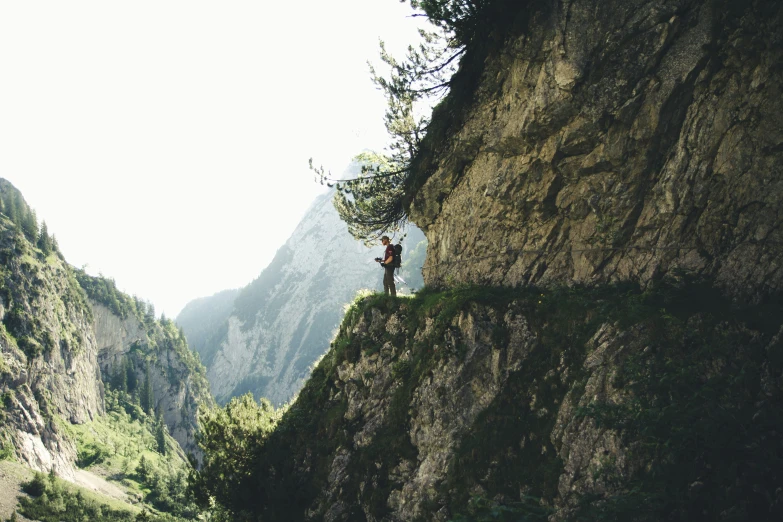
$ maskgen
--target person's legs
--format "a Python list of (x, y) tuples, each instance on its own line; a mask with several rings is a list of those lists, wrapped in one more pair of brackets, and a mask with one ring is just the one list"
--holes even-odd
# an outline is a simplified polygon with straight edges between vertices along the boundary
[(396, 297), (396, 286), (394, 280), (394, 267), (385, 268), (384, 281), (384, 288), (386, 295), (391, 294), (391, 296)]

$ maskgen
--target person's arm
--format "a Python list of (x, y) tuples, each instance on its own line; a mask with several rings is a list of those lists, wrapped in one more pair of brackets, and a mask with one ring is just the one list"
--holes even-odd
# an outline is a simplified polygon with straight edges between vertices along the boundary
[(387, 256), (382, 263), (385, 265), (393, 264), (393, 251), (392, 249), (390, 254), (388, 248), (385, 253)]

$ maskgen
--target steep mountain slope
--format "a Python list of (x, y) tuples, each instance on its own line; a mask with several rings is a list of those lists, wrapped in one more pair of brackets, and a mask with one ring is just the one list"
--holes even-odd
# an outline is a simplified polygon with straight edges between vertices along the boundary
[(98, 345), (92, 327), (92, 313), (86, 298), (69, 268), (55, 253), (45, 258), (5, 215), (0, 215), (0, 262), (2, 266), (2, 291), (0, 345), (3, 354), (0, 381), (4, 401), (3, 406), (2, 440), (5, 448), (33, 469), (44, 470), (54, 469), (61, 476), (73, 478), (76, 446), (61, 434), (52, 418), (59, 416), (72, 423), (83, 423), (103, 413), (103, 387), (98, 366)]
[[(232, 313), (235, 299), (240, 289), (223, 290), (213, 296), (200, 298), (189, 302), (177, 316), (176, 322), (184, 331), (187, 337), (189, 347), (198, 353), (203, 363), (208, 366), (211, 362), (220, 343), (221, 328), (226, 322)], [(217, 335), (217, 339), (212, 338)]]
[[(204, 328), (206, 324), (215, 325), (226, 310), (231, 293), (224, 293), (188, 304), (177, 320), (202, 357), (213, 394), (220, 403), (249, 391), (279, 404), (287, 401), (299, 390), (313, 363), (322, 355), (342, 316), (344, 307), (362, 288), (381, 289), (382, 271), (372, 259), (384, 253), (382, 247), (367, 248), (350, 236), (332, 204), (333, 195), (329, 193), (321, 196), (315, 201), (288, 241), (279, 249), (270, 265), (255, 280), (236, 295), (230, 315), (215, 329)], [(419, 271), (424, 238), (418, 229), (413, 228), (404, 240), (403, 267), (401, 274), (410, 287), (420, 288), (421, 278)]]
[[(168, 431), (185, 450), (198, 454), (194, 439), (197, 428), (197, 408), (214, 404), (209, 392), (204, 370), (187, 346), (184, 336), (171, 321), (157, 321), (147, 305), (118, 291), (113, 281), (89, 276), (67, 264), (58, 250), (54, 239), (39, 231), (32, 212), (16, 189), (5, 180), (0, 180), (0, 290), (0, 393), (2, 397), (0, 408), (0, 453), (2, 457), (15, 459), (36, 471), (51, 472), (71, 481), (78, 481), (76, 462), (83, 464), (86, 448), (78, 445), (72, 426), (97, 423), (104, 417), (107, 385), (119, 390), (116, 374), (139, 385), (134, 390), (125, 385), (122, 401), (137, 421), (152, 422), (158, 412), (162, 420), (158, 441), (159, 449), (163, 452)], [(184, 454), (178, 447), (175, 453), (185, 467)], [(146, 408), (146, 414), (136, 405), (140, 401)]]
[(783, 514), (783, 473), (779, 465), (783, 411), (783, 303), (739, 307), (707, 284), (687, 282), (641, 290), (631, 285), (542, 290), (473, 287), (394, 300), (380, 296), (365, 297), (348, 312), (335, 341), (273, 433), (254, 454), (257, 472), (235, 497), (236, 520), (396, 521), (401, 520), (623, 520), (657, 521), (778, 520)]
[[(150, 409), (160, 413), (172, 436), (186, 452), (198, 455), (199, 451), (195, 443), (195, 435), (198, 430), (197, 418), (198, 406), (211, 407), (214, 403), (205, 374), (205, 369), (189, 349), (183, 333), (170, 320), (158, 321), (141, 310), (144, 306), (116, 290), (112, 282), (99, 278), (93, 278), (77, 270), (77, 277), (90, 299), (93, 316), (93, 329), (98, 347), (98, 363), (104, 380), (109, 381), (118, 372), (131, 374), (139, 389), (149, 375), (153, 401)], [(132, 393), (138, 390), (128, 389)]]

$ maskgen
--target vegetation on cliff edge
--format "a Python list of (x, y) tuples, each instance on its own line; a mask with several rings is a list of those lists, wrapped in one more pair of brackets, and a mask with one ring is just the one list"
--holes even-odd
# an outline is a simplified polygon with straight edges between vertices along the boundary
[[(245, 493), (235, 495), (221, 507), (241, 520), (301, 520), (328, 487), (333, 460), (342, 448), (352, 452), (347, 482), (340, 487), (359, 520), (366, 509), (380, 520), (390, 513), (389, 493), (400, 486), (391, 472), (402, 461), (416, 462), (417, 450), (410, 438), (412, 396), (430, 370), (446, 361), (465, 356), (465, 343), (455, 334), (454, 321), (462, 313), (488, 307), (501, 317), (510, 309), (526, 318), (535, 337), (534, 350), (460, 441), (431, 511), (444, 508), (457, 520), (482, 520), (497, 512), (510, 519), (540, 520), (560, 505), (561, 513), (578, 520), (702, 520), (769, 519), (783, 508), (775, 490), (781, 485), (780, 430), (783, 426), (780, 378), (783, 367), (783, 347), (779, 335), (782, 307), (779, 301), (739, 308), (706, 285), (694, 282), (666, 284), (645, 290), (626, 285), (599, 288), (519, 289), (466, 287), (442, 292), (425, 291), (412, 298), (395, 300), (374, 294), (352, 305), (331, 348), (273, 432), (257, 439), (253, 451), (255, 466)], [(613, 384), (631, 398), (619, 403), (588, 399), (576, 414), (620, 435), (632, 463), (627, 469), (607, 460), (591, 470), (596, 492), (561, 498), (557, 485), (563, 467), (551, 437), (559, 407), (570, 393), (579, 404), (587, 378), (584, 360), (592, 349), (587, 341), (606, 323), (622, 331), (640, 332), (641, 338), (620, 352)], [(384, 422), (367, 446), (356, 447), (352, 440), (362, 424), (345, 418), (347, 403), (336, 384), (338, 366), (373, 355), (388, 341), (397, 353), (410, 349), (410, 358), (390, 362), (397, 382)], [(401, 332), (374, 338), (353, 333), (358, 321), (370, 321), (379, 312), (383, 318), (395, 313), (406, 323)], [(508, 343), (508, 328), (497, 322), (494, 343)], [(540, 442), (520, 445), (520, 438), (533, 436)], [(429, 323), (428, 335), (412, 335)]]
[[(486, 56), (500, 45), (528, 13), (529, 3), (509, 0), (409, 0), (418, 16), (426, 17), (433, 27), (432, 31), (421, 30), (418, 45), (410, 45), (405, 58), (399, 61), (389, 53), (381, 41), (380, 58), (389, 69), (389, 75), (380, 74), (371, 66), (370, 71), (373, 82), (386, 98), (387, 108), (384, 120), (390, 142), (383, 153), (362, 153), (355, 158), (362, 164), (362, 172), (356, 178), (336, 179), (322, 167), (315, 167), (311, 158), (310, 167), (319, 183), (338, 188), (334, 200), (335, 207), (351, 234), (357, 239), (370, 243), (384, 234), (391, 234), (404, 228), (408, 221), (408, 214), (413, 195), (427, 177), (422, 158), (430, 155), (433, 148), (433, 139), (438, 142), (453, 120), (457, 121), (473, 96)], [(429, 107), (439, 102), (431, 117)]]

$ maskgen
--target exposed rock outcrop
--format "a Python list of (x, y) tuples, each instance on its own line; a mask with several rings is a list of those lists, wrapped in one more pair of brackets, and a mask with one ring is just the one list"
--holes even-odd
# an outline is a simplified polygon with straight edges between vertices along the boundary
[(528, 19), (521, 31), (487, 59), (483, 75), (460, 123), (450, 129), (423, 170), (430, 176), (414, 199), (410, 214), (430, 239), (424, 280), (435, 285), (469, 282), (507, 285), (579, 282), (591, 284), (621, 280), (647, 282), (679, 270), (713, 277), (731, 294), (753, 299), (783, 289), (783, 240), (781, 222), (783, 203), (783, 95), (783, 70), (783, 27), (780, 1), (762, 0), (749, 2), (686, 0), (673, 2), (568, 0), (525, 3)]
[(103, 386), (97, 364), (98, 346), (91, 327), (91, 312), (78, 285), (64, 262), (55, 254), (43, 258), (29, 243), (19, 229), (4, 216), (0, 215), (0, 256), (2, 260), (2, 292), (0, 346), (2, 353), (0, 385), (3, 395), (3, 445), (31, 468), (42, 471), (53, 469), (62, 477), (73, 478), (76, 447), (58, 430), (56, 417), (72, 423), (84, 423), (103, 413)]
[[(540, 520), (770, 520), (783, 514), (783, 501), (776, 492), (783, 487), (774, 455), (779, 448), (783, 394), (778, 386), (783, 375), (780, 306), (736, 308), (716, 291), (699, 284), (645, 291), (626, 287), (547, 291), (496, 289), (457, 290), (399, 302), (369, 297), (348, 313), (337, 338), (270, 439), (258, 467), (264, 471), (258, 490), (269, 496), (251, 499), (272, 519), (342, 521), (453, 520), (470, 513), (481, 521), (481, 502), (488, 506), (484, 515), (505, 510), (514, 521), (532, 513)], [(471, 506), (471, 496), (484, 500)], [(759, 324), (763, 316), (777, 319)]]
[(206, 408), (214, 404), (202, 367), (198, 367), (193, 355), (176, 350), (173, 342), (156, 322), (151, 329), (144, 325), (134, 316), (122, 318), (102, 304), (92, 301), (95, 337), (99, 348), (98, 362), (104, 375), (109, 376), (129, 357), (135, 369), (137, 382), (142, 383), (146, 376), (146, 368), (150, 368), (150, 380), (155, 400), (155, 410), (161, 413), (171, 435), (185, 451), (197, 456), (201, 453), (194, 440), (198, 427), (197, 413), (199, 405)]

